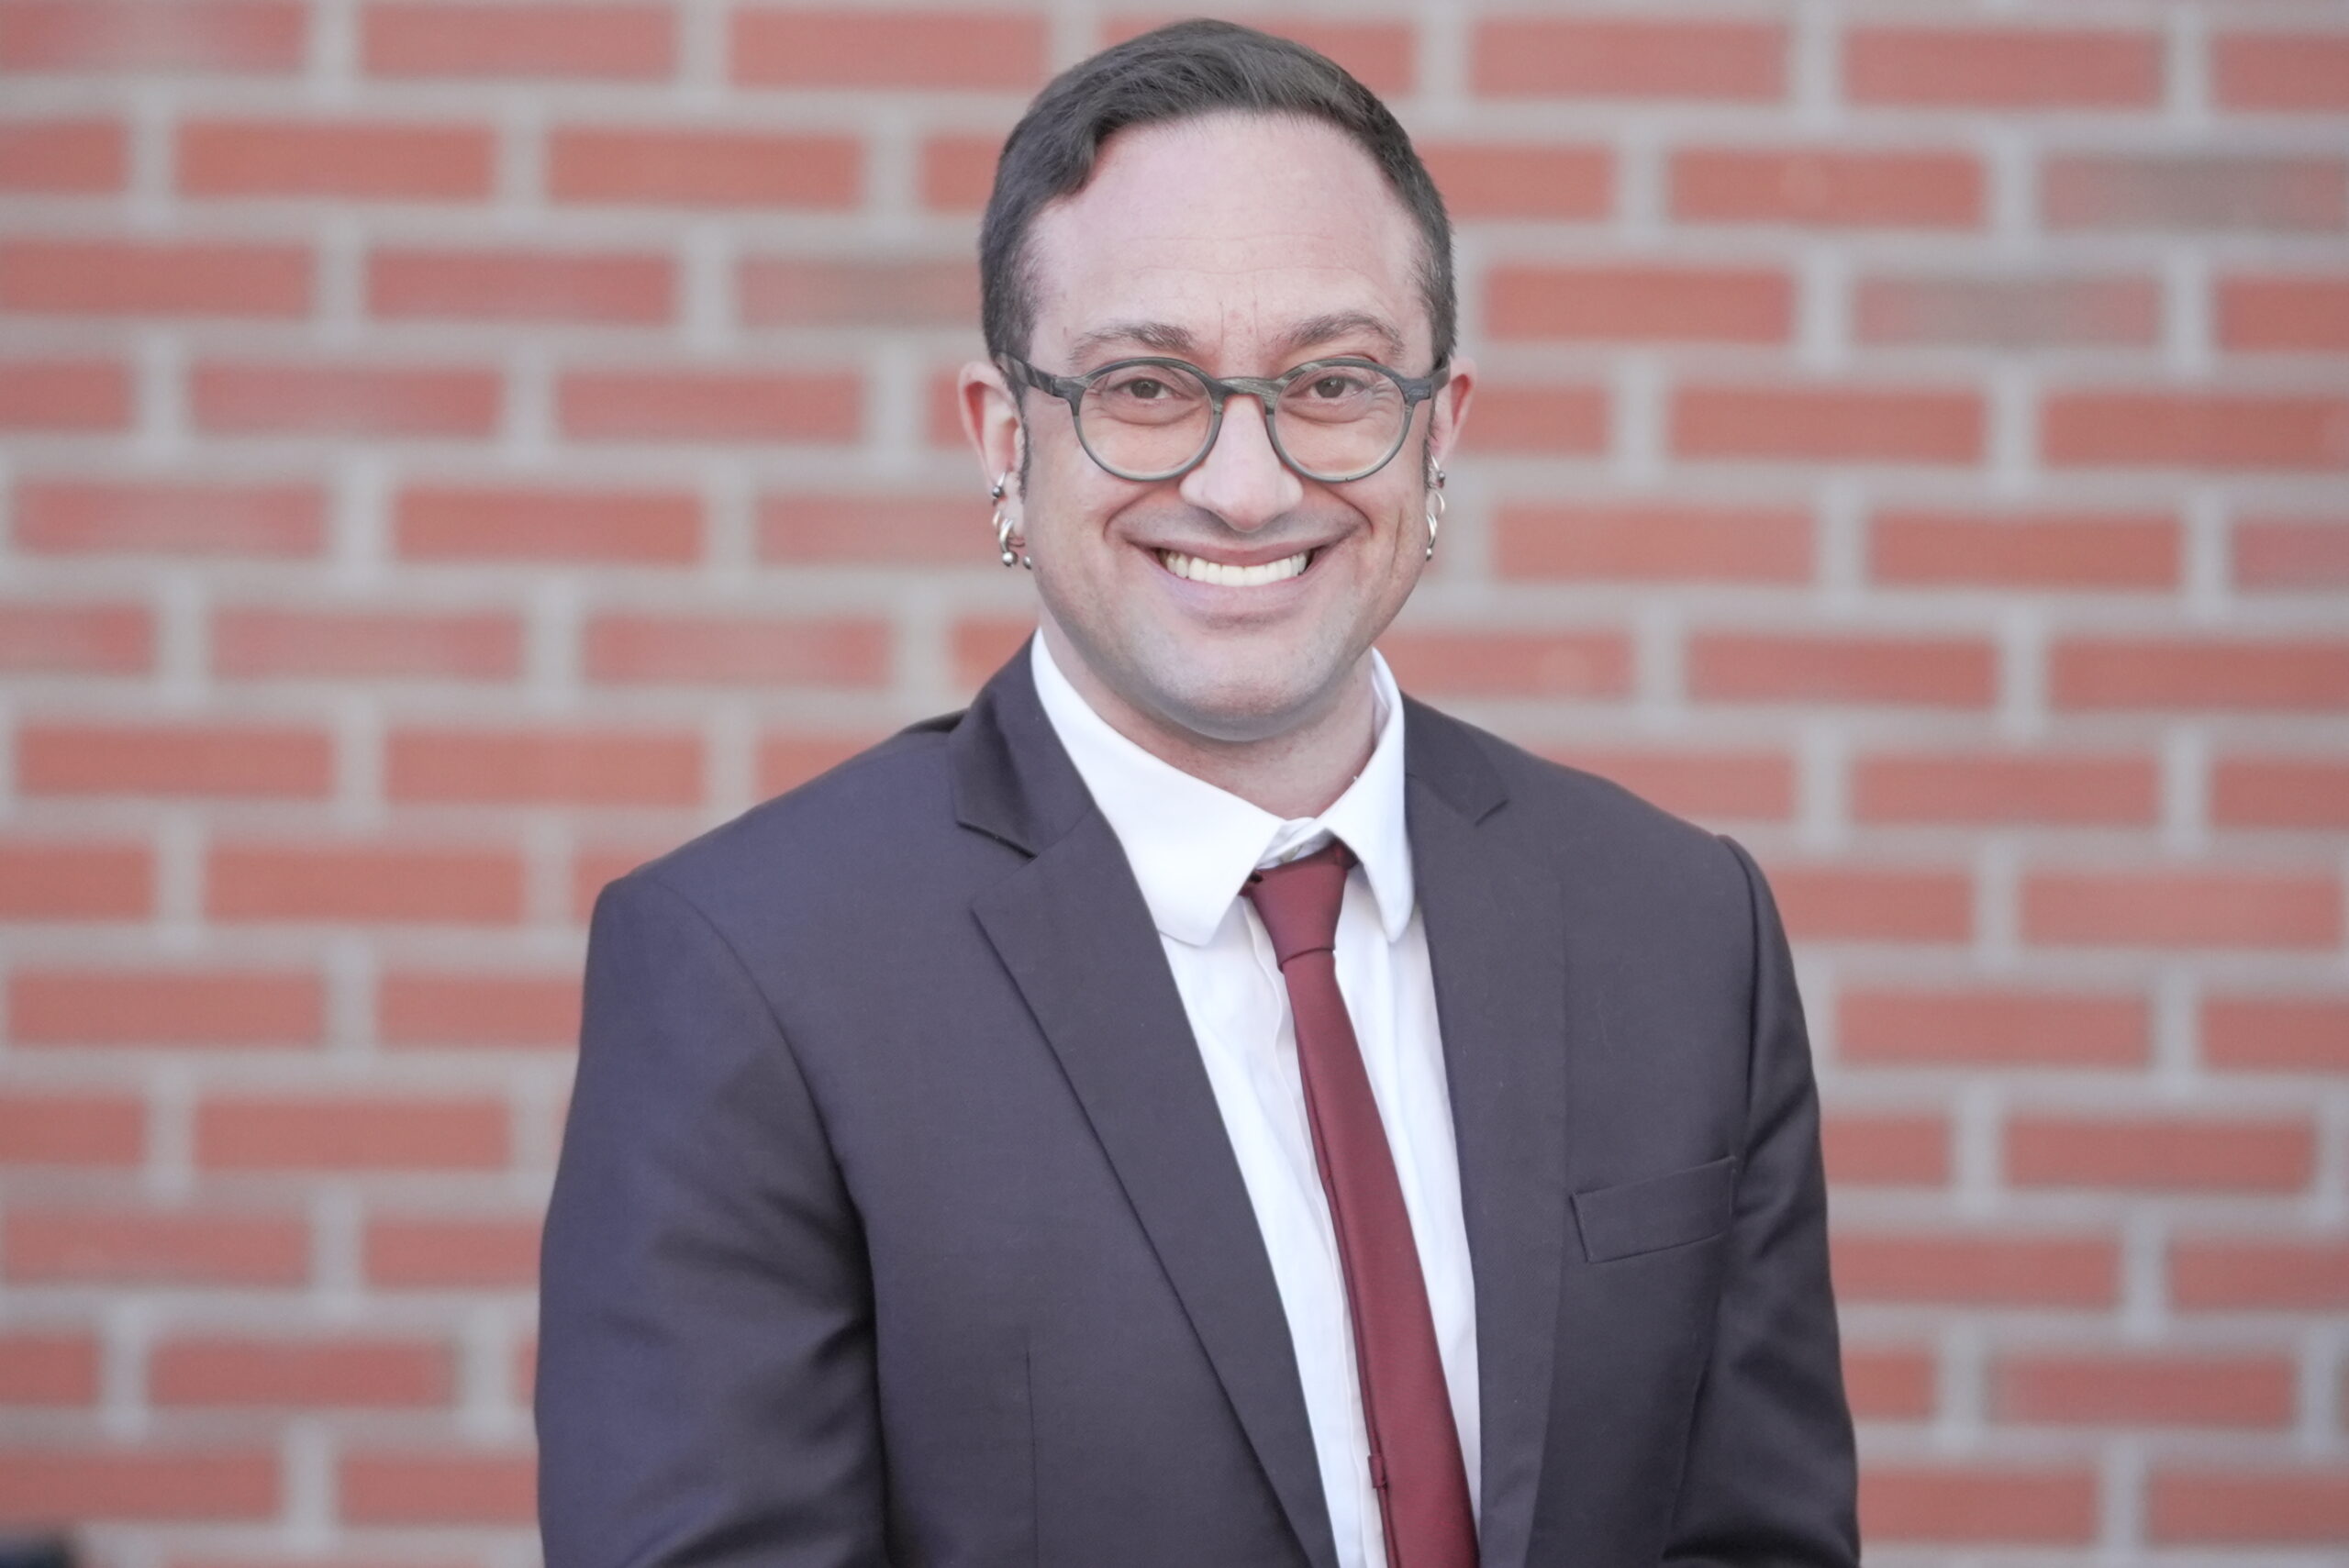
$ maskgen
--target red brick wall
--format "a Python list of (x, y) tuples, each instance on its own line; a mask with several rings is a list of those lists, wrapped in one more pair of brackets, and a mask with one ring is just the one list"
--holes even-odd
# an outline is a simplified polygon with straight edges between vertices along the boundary
[[(76, 1518), (118, 1563), (527, 1562), (533, 1237), (566, 1088), (583, 909), (606, 877), (907, 720), (955, 704), (1018, 636), (1029, 587), (993, 566), (979, 481), (943, 410), (945, 379), (974, 341), (973, 222), (996, 139), (1048, 71), (1152, 18), (1081, 1), (933, 12), (703, 0), (0, 0), (0, 1521)], [(1394, 97), (1460, 217), (1465, 336), (1487, 370), (1440, 562), (1389, 651), (1418, 691), (1746, 839), (1770, 864), (1798, 939), (1828, 1106), (1838, 1250), (1872, 1540), (1932, 1560), (1995, 1546), (2052, 1562), (2338, 1547), (2349, 1537), (2349, 10), (2339, 4), (1668, 4), (1492, 13), (1371, 4), (1287, 20)]]

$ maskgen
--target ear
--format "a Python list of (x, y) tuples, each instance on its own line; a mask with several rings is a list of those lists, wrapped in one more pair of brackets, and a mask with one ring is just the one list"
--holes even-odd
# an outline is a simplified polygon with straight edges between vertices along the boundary
[(983, 484), (991, 486), (1007, 473), (1011, 475), (1010, 484), (1016, 487), (1020, 465), (1020, 420), (1017, 397), (997, 367), (981, 360), (964, 363), (958, 375), (957, 400), (963, 426), (981, 462)]
[(1451, 361), (1451, 373), (1444, 386), (1431, 400), (1430, 452), (1439, 466), (1445, 464), (1459, 439), (1475, 387), (1476, 371), (1473, 359), (1456, 354)]

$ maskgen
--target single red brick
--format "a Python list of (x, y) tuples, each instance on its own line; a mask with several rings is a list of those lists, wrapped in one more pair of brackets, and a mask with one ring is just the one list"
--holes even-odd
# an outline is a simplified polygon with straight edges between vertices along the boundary
[(2239, 352), (2349, 352), (2349, 278), (2270, 275), (2239, 275), (2220, 279), (2217, 293), (2217, 333), (2222, 349)]
[(385, 790), (394, 802), (693, 806), (701, 801), (705, 788), (701, 737), (691, 732), (646, 734), (597, 730), (456, 729), (441, 728), (395, 728), (386, 743)]
[(1842, 1367), (1847, 1397), (1854, 1415), (1861, 1420), (1924, 1420), (1932, 1418), (1937, 1403), (1937, 1371), (1933, 1351), (1923, 1347), (1855, 1345), (1847, 1339), (1842, 1347)]
[(19, 674), (57, 675), (132, 675), (147, 673), (153, 666), (155, 637), (151, 613), (143, 606), (130, 604), (51, 604), (0, 602), (0, 671)]
[(364, 1276), (370, 1284), (382, 1287), (483, 1290), (534, 1288), (537, 1281), (540, 1226), (536, 1218), (375, 1218), (367, 1222), (362, 1241)]
[(2236, 470), (2332, 470), (2349, 467), (2349, 397), (2288, 394), (2124, 392), (2107, 389), (2053, 393), (2043, 406), (2042, 447), (2047, 462), (2056, 466), (2105, 466)]
[(2349, 1536), (2349, 1469), (2221, 1469), (2175, 1465), (2154, 1469), (2147, 1486), (2147, 1519), (2151, 1540), (2159, 1545), (2200, 1544), (2287, 1547), (2335, 1548)]
[(1874, 866), (1773, 864), (1769, 879), (1789, 932), (1795, 940), (1886, 942), (1965, 942), (1972, 938), (1974, 896), (1971, 880), (1965, 873)]
[(1047, 27), (1042, 17), (1013, 13), (877, 10), (840, 11), (747, 7), (733, 12), (729, 40), (731, 79), (737, 85), (839, 88), (918, 87), (1030, 90), (1041, 84), (1047, 72)]
[(1033, 618), (1009, 618), (1006, 619), (965, 619), (955, 624), (951, 637), (957, 684), (964, 691), (975, 691), (1021, 650), (1037, 628)]
[(45, 1332), (30, 1329), (0, 1332), (0, 1407), (68, 1407), (95, 1406), (99, 1395), (98, 1343), (91, 1333), (76, 1331)]
[(284, 726), (239, 725), (105, 725), (28, 722), (19, 731), (17, 747), (18, 788), (30, 795), (208, 795), (318, 798), (332, 788), (334, 765), (332, 737), (321, 729)]
[(668, 5), (524, 3), (483, 5), (470, 0), (391, 0), (366, 5), (362, 14), (362, 59), (369, 74), (394, 77), (511, 77), (651, 82), (674, 76), (677, 54), (675, 9)]
[(1872, 1114), (1839, 1111), (1825, 1118), (1821, 1137), (1828, 1180), (1834, 1185), (1946, 1185), (1951, 1176), (1950, 1129), (1946, 1118), (1936, 1114)]
[(1907, 273), (1867, 276), (1858, 282), (1854, 297), (1854, 334), (1862, 344), (2028, 349), (2041, 347), (2152, 347), (2160, 339), (2162, 306), (2160, 284), (2152, 277), (2121, 275), (1998, 277)]
[(2349, 1307), (2349, 1248), (2335, 1242), (2291, 1240), (2271, 1240), (2232, 1236), (2180, 1238), (2171, 1244), (2169, 1286), (2173, 1304), (2185, 1310), (2280, 1310), (2300, 1312), (2336, 1312)]
[(835, 495), (788, 491), (762, 496), (758, 509), (759, 559), (771, 562), (863, 562), (901, 565), (977, 564), (992, 559), (995, 548), (985, 496), (966, 494), (936, 496), (913, 495)]
[(102, 1448), (51, 1441), (37, 1447), (15, 1446), (0, 1450), (0, 1519), (27, 1523), (61, 1519), (146, 1521), (269, 1521), (281, 1510), (280, 1458), (273, 1450), (255, 1450), (217, 1441), (201, 1448)]
[(1832, 1240), (1833, 1270), (1838, 1295), (1848, 1301), (1983, 1307), (2109, 1308), (2118, 1298), (2119, 1254), (2116, 1243), (2102, 1238), (1913, 1233), (1857, 1233), (1840, 1230)]
[(388, 1045), (420, 1047), (570, 1047), (577, 1042), (581, 1007), (580, 983), (576, 973), (545, 975), (400, 970), (385, 974), (379, 982), (377, 1035)]
[(249, 971), (219, 973), (112, 969), (42, 969), (20, 967), (8, 983), (7, 1006), (14, 1046), (195, 1046), (222, 1048), (310, 1046), (318, 1043), (324, 1029), (323, 988), (317, 977), (307, 973)]
[(2217, 102), (2227, 109), (2299, 113), (2335, 111), (2349, 107), (2349, 33), (2261, 30), (2222, 33), (2210, 42), (2212, 86)]
[[(1414, 84), (1416, 45), (1413, 29), (1408, 23), (1363, 22), (1296, 15), (1252, 17), (1252, 23), (1279, 37), (1300, 42), (1330, 58), (1370, 90), (1385, 97), (1410, 93)], [(1189, 15), (1178, 9), (1162, 13), (1111, 16), (1104, 20), (1101, 41), (1105, 46), (1128, 39)]]
[(128, 160), (127, 130), (119, 119), (73, 118), (17, 120), (0, 125), (0, 191), (14, 195), (67, 195), (108, 194), (122, 191), (128, 179)]
[(12, 1205), (0, 1229), (5, 1244), (5, 1276), (18, 1284), (281, 1287), (300, 1285), (309, 1278), (310, 1239), (306, 1223), (299, 1215), (256, 1211), (36, 1207), (21, 1201)]
[(738, 274), (738, 311), (744, 325), (752, 327), (821, 326), (871, 327), (963, 326), (978, 318), (979, 284), (974, 264), (967, 261), (890, 261), (874, 258), (835, 261), (767, 256), (743, 261)]
[(875, 744), (882, 737), (870, 734), (839, 735), (786, 733), (763, 736), (757, 750), (755, 787), (763, 796), (780, 794), (813, 778)]
[(2232, 576), (2237, 585), (2247, 588), (2315, 593), (2349, 586), (2349, 521), (2275, 517), (2244, 519), (2235, 524), (2232, 536)]
[(2123, 1353), (2043, 1351), (2009, 1353), (1998, 1358), (1992, 1374), (1992, 1414), (1997, 1420), (2062, 1425), (2279, 1428), (2291, 1422), (2296, 1403), (2297, 1371), (2290, 1358), (2275, 1354), (2192, 1354), (2176, 1351)]
[(1860, 822), (2060, 826), (2121, 825), (2153, 826), (2159, 818), (2160, 780), (2157, 761), (2149, 755), (1947, 751), (1885, 753), (1862, 757), (1853, 766), (1850, 809)]
[(2266, 232), (2339, 230), (2349, 217), (2349, 161), (2339, 158), (2254, 156), (2199, 153), (2168, 155), (2086, 154), (2050, 157), (2039, 175), (2042, 220), (2050, 228)]
[(0, 1091), (0, 1165), (19, 1166), (134, 1167), (146, 1153), (146, 1106), (139, 1097), (119, 1095), (27, 1092)]
[(1785, 821), (1795, 814), (1796, 787), (1793, 760), (1785, 753), (1767, 751), (1697, 751), (1574, 746), (1545, 751), (1553, 760), (1606, 777), (1666, 810), (1705, 820)]
[(128, 368), (120, 360), (0, 360), (0, 429), (55, 432), (102, 433), (127, 429), (132, 415), (132, 386)]
[(1490, 219), (1596, 220), (1609, 217), (1615, 206), (1614, 155), (1604, 146), (1430, 141), (1417, 147), (1443, 196), (1449, 214), (1457, 221)]
[(851, 372), (671, 371), (568, 371), (560, 377), (556, 392), (559, 427), (567, 438), (588, 440), (760, 442), (844, 442), (855, 439), (862, 425), (862, 387), (859, 376)]
[(863, 189), (863, 152), (860, 143), (850, 138), (663, 127), (598, 126), (561, 126), (549, 132), (546, 188), (555, 202), (708, 207), (738, 206), (763, 212), (791, 208), (842, 209), (856, 206)]
[(447, 1344), (430, 1340), (370, 1337), (312, 1341), (223, 1336), (168, 1339), (153, 1348), (149, 1362), (149, 1397), (155, 1405), (238, 1407), (417, 1407), (446, 1405), (454, 1397), (454, 1360)]
[(1874, 518), (1868, 536), (1869, 566), (1876, 580), (1887, 584), (1930, 586), (1978, 586), (2014, 589), (2174, 589), (2180, 574), (2181, 532), (2174, 517), (2157, 514), (1978, 513), (1894, 509)]
[(1986, 417), (1981, 396), (1971, 391), (1886, 387), (1698, 384), (1675, 387), (1669, 413), (1673, 450), (1686, 458), (1779, 461), (1965, 464), (1979, 462), (1984, 452)]
[(480, 201), (492, 195), (496, 139), (490, 127), (307, 119), (198, 119), (183, 122), (177, 135), (175, 186), (184, 195), (201, 197), (319, 198), (401, 201)]
[(379, 249), (369, 257), (366, 275), (367, 306), (372, 315), (389, 319), (445, 319), (611, 325), (662, 325), (673, 320), (677, 287), (672, 261), (652, 252), (578, 253), (547, 250)]
[(1691, 697), (1705, 702), (1841, 703), (1971, 708), (1987, 707), (1996, 695), (1996, 653), (1986, 640), (1971, 637), (1914, 638), (1869, 633), (1832, 634), (1698, 632), (1688, 639), (1686, 682)]
[(1855, 104), (1999, 108), (2151, 107), (2159, 104), (2163, 86), (2163, 40), (2156, 32), (2030, 28), (1880, 27), (1851, 28), (1842, 39), (1844, 93)]
[(2201, 1054), (2208, 1064), (2231, 1071), (2261, 1070), (2319, 1073), (2349, 1072), (2349, 997), (2236, 995), (2211, 995), (2204, 998), (2200, 1019)]
[(197, 428), (219, 435), (298, 435), (400, 438), (485, 438), (496, 432), (504, 390), (497, 371), (467, 367), (364, 366), (206, 360), (196, 364), (191, 379), (191, 406)]
[(1611, 341), (1683, 340), (1782, 344), (1792, 331), (1794, 295), (1791, 276), (1780, 270), (1575, 264), (1497, 266), (1486, 278), (1486, 327), (1494, 337)]
[(625, 684), (878, 686), (886, 681), (891, 654), (889, 628), (880, 621), (858, 619), (786, 620), (742, 617), (662, 616), (615, 613), (593, 617), (585, 633), (585, 672), (591, 680)]
[(1693, 223), (1768, 223), (1835, 228), (1854, 227), (1960, 228), (1978, 227), (1986, 212), (1985, 178), (1979, 162), (1970, 154), (1955, 152), (1881, 152), (1698, 148), (1674, 152), (1669, 162), (1670, 214), (1675, 220)]
[(500, 1099), (394, 1099), (373, 1093), (348, 1097), (215, 1095), (197, 1104), (195, 1119), (195, 1159), (207, 1172), (299, 1171), (488, 1171), (505, 1167), (511, 1160), (508, 1106)]
[(400, 491), (393, 517), (395, 550), (402, 560), (422, 562), (533, 562), (639, 565), (687, 564), (700, 558), (703, 536), (702, 502), (690, 491), (645, 491), (420, 484)]
[(340, 1514), (346, 1521), (362, 1526), (529, 1526), (537, 1518), (536, 1462), (529, 1452), (395, 1452), (362, 1451), (342, 1455), (335, 1482)]
[(918, 182), (922, 205), (936, 211), (975, 212), (983, 208), (989, 197), (1004, 138), (999, 135), (974, 134), (942, 134), (925, 139), (919, 150)]
[(211, 639), (215, 673), (232, 679), (511, 679), (521, 672), (521, 628), (513, 614), (497, 612), (426, 615), (354, 610), (298, 611), (230, 607), (216, 612)]
[(1665, 502), (1503, 503), (1497, 520), (1496, 550), (1500, 572), (1509, 577), (1591, 582), (1801, 584), (1814, 575), (1814, 531), (1811, 517), (1801, 509)]
[(2142, 1066), (2149, 1058), (2150, 1018), (2146, 1003), (2132, 996), (1967, 990), (1846, 988), (1836, 1009), (1838, 1059), (1860, 1066), (2129, 1068)]
[(25, 479), (16, 493), (11, 542), (28, 553), (61, 555), (133, 553), (285, 557), (317, 556), (325, 539), (325, 494), (314, 484), (142, 483), (61, 477)]
[(1603, 699), (1628, 695), (1631, 682), (1633, 650), (1628, 635), (1615, 630), (1555, 631), (1447, 630), (1422, 628), (1390, 632), (1379, 643), (1402, 685), (1416, 692), (1457, 695)]
[(2292, 828), (2349, 828), (2349, 760), (2272, 756), (2223, 758), (2214, 766), (2210, 810), (2214, 823), (2227, 827)]
[(26, 72), (110, 72), (291, 73), (302, 68), (306, 49), (307, 7), (296, 0), (7, 0), (0, 6), (0, 69)]
[(1593, 17), (1575, 18), (1506, 17), (1483, 20), (1473, 34), (1472, 81), (1478, 94), (1496, 95), (1682, 98), (1754, 103), (1776, 101), (1785, 95), (1787, 43), (1785, 28), (1774, 23)]
[(21, 314), (109, 316), (190, 316), (269, 318), (303, 317), (311, 310), (314, 259), (306, 246), (164, 241), (17, 239), (0, 244), (0, 309)]
[(2069, 1465), (2044, 1466), (1926, 1464), (1915, 1462), (1888, 1462), (1871, 1465), (1860, 1482), (1860, 1526), (1870, 1541), (1987, 1545), (2089, 1546), (2097, 1539), (2099, 1515), (2099, 1489), (2096, 1471)]
[(2050, 694), (2058, 708), (2097, 710), (2216, 709), (2336, 712), (2349, 700), (2349, 642), (2179, 637), (2176, 638), (2079, 638), (2058, 641), (2050, 658)]
[(1598, 454), (1605, 451), (1610, 439), (1611, 421), (1609, 392), (1599, 385), (1497, 380), (1479, 384), (1473, 418), (1464, 428), (1471, 451), (1536, 455)]
[(0, 920), (136, 919), (145, 917), (153, 910), (153, 854), (145, 846), (133, 843), (0, 838)]
[(2009, 1119), (2006, 1133), (2005, 1164), (2008, 1180), (2018, 1186), (2121, 1188), (2143, 1192), (2298, 1192), (2307, 1188), (2314, 1170), (2315, 1133), (2308, 1119), (2228, 1120), (2017, 1114)]
[(507, 924), (521, 918), (523, 872), (520, 856), (510, 849), (415, 846), (375, 843), (299, 844), (278, 841), (215, 844), (206, 867), (206, 914), (220, 920), (443, 922), (468, 924)]
[(2049, 944), (2167, 948), (2273, 949), (2319, 950), (2337, 947), (2343, 940), (2343, 888), (2335, 876), (2285, 873), (2152, 871), (2034, 872), (2025, 877), (2021, 900), (2022, 928), (2029, 941)]

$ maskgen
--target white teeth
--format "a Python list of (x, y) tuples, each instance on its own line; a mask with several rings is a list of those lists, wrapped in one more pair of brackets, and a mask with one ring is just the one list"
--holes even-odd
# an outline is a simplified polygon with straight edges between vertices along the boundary
[(1205, 560), (1169, 550), (1159, 550), (1158, 556), (1168, 571), (1187, 580), (1222, 586), (1251, 587), (1280, 582), (1299, 575), (1310, 562), (1310, 551), (1254, 566), (1239, 566)]

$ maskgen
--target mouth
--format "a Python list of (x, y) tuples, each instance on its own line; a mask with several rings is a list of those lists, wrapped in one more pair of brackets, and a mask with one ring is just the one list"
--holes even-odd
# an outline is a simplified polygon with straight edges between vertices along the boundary
[(1320, 551), (1316, 548), (1274, 561), (1245, 566), (1211, 561), (1165, 549), (1152, 551), (1164, 570), (1185, 580), (1217, 586), (1244, 588), (1266, 586), (1299, 576), (1309, 567)]

